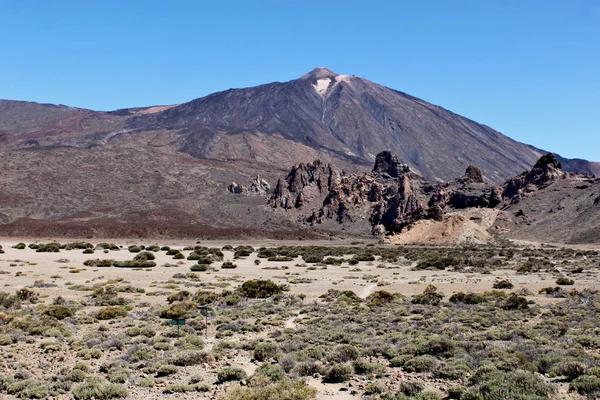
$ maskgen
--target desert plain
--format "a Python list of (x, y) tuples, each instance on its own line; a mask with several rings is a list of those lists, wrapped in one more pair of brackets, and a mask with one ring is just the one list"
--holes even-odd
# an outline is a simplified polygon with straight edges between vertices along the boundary
[(576, 399), (595, 398), (600, 390), (599, 281), (600, 253), (598, 248), (509, 242), (498, 245), (400, 245), (372, 240), (324, 241), (202, 241), (127, 239), (85, 240), (0, 238), (0, 392), (1, 398), (107, 399), (111, 398), (268, 399)]

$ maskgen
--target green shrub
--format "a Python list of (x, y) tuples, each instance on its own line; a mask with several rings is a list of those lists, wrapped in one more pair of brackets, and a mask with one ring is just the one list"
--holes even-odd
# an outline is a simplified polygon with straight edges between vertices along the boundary
[(349, 361), (356, 360), (359, 356), (359, 351), (352, 345), (346, 344), (342, 344), (335, 347), (327, 356), (327, 357), (331, 362), (342, 363)]
[(128, 251), (132, 253), (138, 253), (142, 251), (143, 249), (143, 248), (137, 245), (131, 245), (129, 246), (128, 247)]
[(26, 248), (27, 247), (25, 243), (19, 243), (13, 246), (12, 247), (12, 248), (22, 250)]
[(428, 285), (424, 290), (422, 294), (414, 295), (411, 302), (415, 304), (430, 305), (436, 305), (440, 303), (444, 296), (443, 294), (437, 292), (437, 288), (432, 285)]
[(566, 285), (566, 286), (570, 285), (574, 285), (575, 281), (571, 279), (565, 277), (561, 277), (556, 280), (556, 284), (559, 285)]
[(251, 251), (249, 251), (246, 249), (239, 249), (234, 252), (234, 259), (242, 258), (243, 257), (247, 257), (251, 255)]
[(301, 380), (293, 382), (287, 380), (283, 380), (275, 383), (250, 387), (246, 387), (235, 385), (230, 388), (221, 399), (224, 400), (312, 400), (316, 399), (317, 389), (307, 385), (305, 381)]
[(369, 382), (365, 387), (364, 393), (367, 395), (372, 395), (381, 394), (385, 392), (386, 391), (386, 387), (383, 383), (379, 382)]
[(114, 260), (106, 259), (89, 259), (83, 262), (84, 266), (94, 267), (108, 267), (112, 266), (115, 262)]
[(178, 368), (177, 367), (173, 365), (168, 364), (166, 365), (161, 365), (156, 372), (156, 377), (161, 377), (173, 375), (177, 373), (178, 372)]
[(267, 363), (263, 363), (255, 370), (255, 375), (260, 376), (268, 377), (270, 381), (275, 382), (280, 381), (286, 378), (285, 372), (280, 365), (273, 364)]
[(240, 381), (247, 378), (247, 374), (243, 369), (235, 367), (225, 367), (218, 371), (217, 376), (218, 382), (222, 383), (232, 381)]
[(507, 372), (491, 369), (481, 372), (481, 368), (473, 374), (469, 382), (472, 386), (472, 390), (486, 400), (503, 400), (507, 399), (522, 400), (547, 400), (551, 394), (555, 391), (553, 386), (545, 382), (543, 378), (537, 374), (527, 371), (519, 370)]
[(589, 398), (597, 398), (600, 394), (600, 377), (591, 375), (583, 375), (570, 382), (569, 387), (569, 392), (576, 392), (580, 394)]
[(494, 282), (493, 287), (495, 289), (511, 289), (515, 286), (508, 280), (499, 280)]
[(552, 368), (551, 373), (552, 376), (564, 376), (570, 381), (584, 374), (586, 368), (584, 364), (580, 362), (576, 361), (563, 361), (557, 365)]
[(126, 316), (128, 312), (124, 308), (117, 306), (108, 306), (101, 309), (96, 313), (95, 318), (102, 320), (114, 319)]
[(6, 346), (12, 344), (14, 341), (13, 337), (11, 335), (7, 334), (0, 334), (0, 346)]
[(169, 384), (163, 389), (163, 393), (169, 394), (178, 393), (184, 393), (193, 391), (198, 392), (208, 391), (209, 387), (205, 385), (201, 384), (186, 384), (179, 383), (175, 384)]
[(208, 270), (209, 266), (210, 265), (204, 264), (196, 264), (190, 267), (191, 272), (192, 271), (197, 272), (204, 272)]
[(459, 292), (452, 295), (448, 300), (453, 303), (474, 304), (478, 304), (485, 303), (487, 300), (483, 295), (474, 293), (469, 293)]
[(156, 263), (152, 261), (136, 260), (130, 260), (126, 261), (116, 261), (112, 264), (116, 267), (123, 268), (151, 268), (156, 266)]
[(502, 306), (503, 309), (508, 310), (527, 310), (529, 307), (527, 299), (518, 295), (512, 292), (505, 301)]
[(43, 314), (59, 320), (61, 320), (74, 315), (74, 310), (69, 307), (62, 305), (51, 305), (43, 311)]
[(274, 358), (277, 354), (278, 348), (276, 344), (272, 342), (262, 342), (257, 344), (254, 350), (253, 354), (253, 358), (258, 361), (264, 361), (270, 358)]
[(270, 280), (250, 280), (243, 283), (238, 290), (243, 297), (254, 298), (267, 298), (275, 295), (281, 293), (281, 288), (276, 284)]
[(121, 398), (127, 397), (128, 393), (126, 388), (120, 385), (111, 383), (101, 378), (95, 377), (89, 377), (84, 383), (76, 385), (72, 390), (71, 393), (76, 400), (89, 400), (93, 399), (98, 400)]
[(134, 260), (144, 261), (148, 261), (155, 260), (156, 257), (155, 256), (152, 252), (148, 251), (143, 251), (139, 253), (134, 257)]
[(179, 366), (189, 366), (202, 364), (207, 362), (211, 360), (211, 356), (207, 352), (201, 351), (185, 351), (177, 354), (169, 363)]
[(433, 372), (439, 367), (440, 363), (436, 358), (429, 355), (425, 355), (421, 356), (418, 356), (408, 360), (404, 363), (403, 367), (406, 371), (411, 372)]
[(222, 269), (233, 269), (237, 268), (237, 265), (229, 261), (225, 261), (227, 262), (223, 262), (221, 266)]
[(333, 383), (339, 383), (344, 382), (350, 379), (354, 372), (352, 366), (347, 363), (339, 364), (341, 363), (336, 363), (331, 366), (327, 371), (324, 378), (324, 382)]
[(423, 383), (418, 381), (402, 381), (399, 386), (398, 394), (399, 393), (404, 394), (404, 395), (413, 397), (417, 395), (423, 391), (425, 387)]

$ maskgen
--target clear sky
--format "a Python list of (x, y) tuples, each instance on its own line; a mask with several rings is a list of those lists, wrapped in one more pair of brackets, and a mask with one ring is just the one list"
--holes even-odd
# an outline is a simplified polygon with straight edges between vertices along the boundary
[(64, 104), (100, 110), (149, 105), (178, 103), (226, 89), (294, 79), (318, 66), (326, 66), (336, 72), (359, 76), (418, 97), (485, 124), (513, 138), (567, 156), (600, 161), (600, 0), (541, 0), (337, 1), (253, 0), (241, 1), (27, 0), (0, 0), (0, 98)]

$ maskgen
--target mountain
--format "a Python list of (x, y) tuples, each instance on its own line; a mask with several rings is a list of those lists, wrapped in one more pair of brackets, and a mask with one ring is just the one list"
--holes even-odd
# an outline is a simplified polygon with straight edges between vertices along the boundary
[[(369, 169), (378, 153), (387, 149), (397, 154), (400, 161), (430, 181), (447, 181), (461, 175), (469, 164), (479, 165), (487, 182), (498, 184), (530, 168), (545, 151), (515, 141), (487, 127), (416, 98), (357, 77), (337, 74), (325, 68), (318, 68), (298, 79), (217, 93), (182, 104), (124, 109), (106, 112), (56, 105), (0, 100), (0, 234), (27, 235), (102, 236), (160, 235), (181, 236), (249, 236), (264, 235), (284, 237), (328, 234), (303, 226), (288, 218), (275, 219), (263, 196), (236, 196), (227, 190), (233, 181), (243, 185), (265, 181), (274, 187), (278, 179), (294, 164), (318, 159), (350, 174)], [(564, 169), (592, 174), (600, 172), (600, 165), (582, 160), (561, 159)]]

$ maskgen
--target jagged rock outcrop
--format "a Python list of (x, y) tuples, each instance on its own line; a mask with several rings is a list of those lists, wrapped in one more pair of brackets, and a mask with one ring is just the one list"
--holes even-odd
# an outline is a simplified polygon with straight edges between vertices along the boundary
[(411, 172), (410, 166), (400, 163), (396, 155), (388, 151), (383, 151), (376, 156), (375, 164), (372, 172), (377, 173), (390, 175), (388, 176), (392, 177), (397, 178), (406, 173)]
[[(317, 161), (311, 164), (300, 164), (292, 168), (285, 180), (280, 179), (269, 200), (271, 207), (289, 209), (299, 209), (314, 201), (313, 207), (305, 221), (311, 224), (320, 224), (330, 220), (342, 223), (367, 219), (371, 224), (373, 233), (390, 232), (397, 232), (422, 219), (430, 219), (441, 220), (448, 209), (459, 209), (471, 207), (494, 207), (501, 202), (501, 192), (485, 183), (481, 169), (473, 165), (469, 166), (464, 175), (451, 182), (441, 184), (426, 181), (421, 175), (399, 161), (396, 155), (388, 151), (377, 154), (374, 169), (370, 173), (338, 177), (331, 168)], [(318, 208), (314, 208), (314, 203), (317, 198), (321, 200)]]
[(228, 186), (227, 190), (232, 193), (237, 194), (257, 194), (262, 195), (267, 194), (270, 190), (270, 185), (266, 180), (262, 179), (257, 175), (255, 179), (251, 183), (249, 187), (235, 182), (233, 182)]
[(268, 200), (269, 205), (275, 208), (279, 207), (284, 209), (299, 208), (312, 201), (317, 198), (321, 198), (327, 194), (339, 181), (340, 177), (340, 173), (329, 164), (325, 165), (322, 161), (317, 160), (312, 163), (301, 163), (293, 167), (285, 179), (279, 179), (275, 188)]
[[(451, 181), (443, 183), (427, 181), (420, 175), (401, 163), (393, 153), (386, 151), (377, 155), (372, 172), (338, 177), (331, 168), (318, 161), (311, 164), (300, 164), (294, 167), (285, 179), (280, 179), (269, 200), (272, 207), (295, 210), (299, 219), (312, 225), (338, 223), (365, 227), (357, 223), (364, 221), (370, 224), (372, 234), (419, 232), (438, 237), (474, 237), (481, 238), (492, 237), (485, 232), (493, 226), (501, 210), (498, 206), (508, 207), (523, 193), (539, 190), (563, 178), (569, 178), (573, 187), (578, 190), (586, 190), (596, 181), (582, 175), (562, 172), (560, 162), (551, 154), (542, 157), (532, 169), (510, 180), (501, 186), (491, 186), (486, 182), (481, 169), (474, 165), (469, 165), (463, 175)], [(558, 210), (566, 208), (559, 203)], [(598, 196), (594, 204), (600, 204)], [(454, 227), (461, 232), (453, 232)]]
[(241, 194), (245, 192), (247, 192), (248, 188), (245, 186), (241, 184), (234, 182), (233, 182), (228, 186), (227, 190), (231, 193), (236, 194)]
[(538, 160), (532, 169), (521, 174), (509, 180), (504, 186), (502, 195), (504, 199), (508, 199), (517, 203), (522, 195), (545, 187), (566, 175), (562, 170), (562, 166), (554, 154), (549, 153)]

